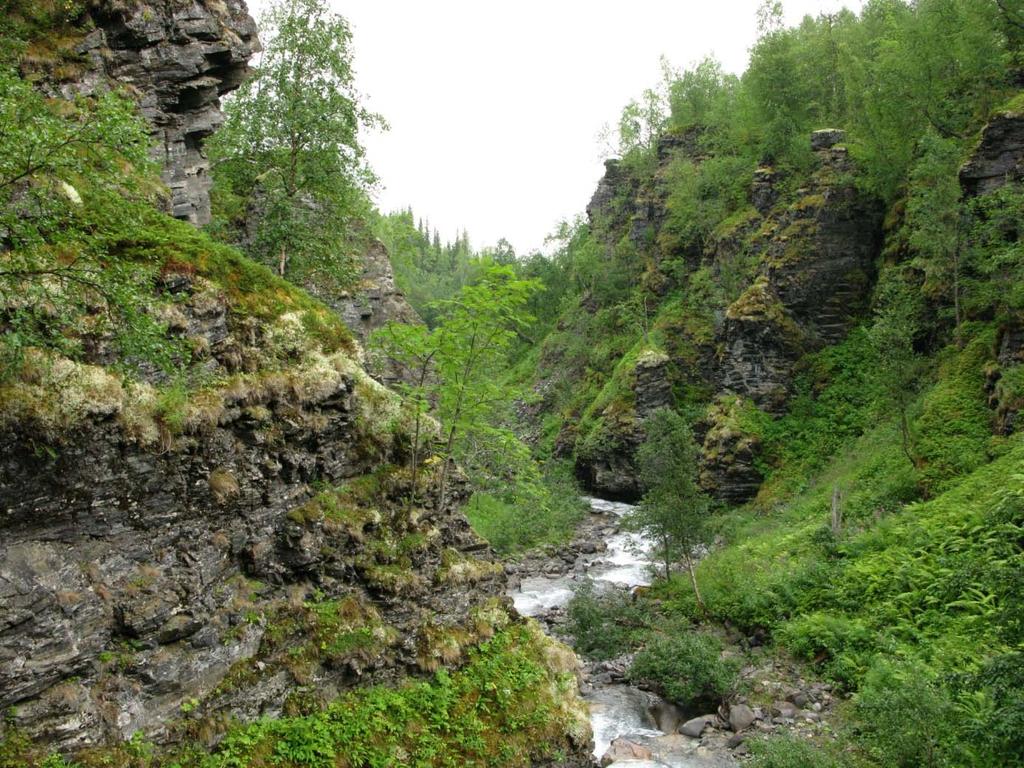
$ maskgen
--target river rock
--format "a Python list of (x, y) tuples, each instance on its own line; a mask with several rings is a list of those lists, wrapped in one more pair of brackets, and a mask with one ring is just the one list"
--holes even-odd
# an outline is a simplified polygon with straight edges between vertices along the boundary
[(600, 762), (601, 766), (608, 766), (619, 761), (634, 761), (651, 760), (653, 756), (651, 749), (624, 738), (617, 738), (611, 742), (611, 746), (603, 755)]
[(753, 710), (747, 704), (733, 704), (729, 710), (729, 724), (733, 731), (738, 733), (748, 728), (754, 723), (756, 716)]
[(679, 733), (694, 738), (699, 738), (709, 723), (714, 720), (715, 715), (705, 715), (688, 720), (679, 727)]

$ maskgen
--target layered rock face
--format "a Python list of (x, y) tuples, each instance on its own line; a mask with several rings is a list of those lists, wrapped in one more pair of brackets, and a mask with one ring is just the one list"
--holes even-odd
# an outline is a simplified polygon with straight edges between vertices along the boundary
[[(146, 253), (154, 292), (148, 309), (167, 329), (167, 350), (189, 349), (188, 384), (176, 391), (162, 370), (124, 358), (109, 336), (83, 334), (83, 362), (40, 355), (33, 373), (4, 388), (0, 424), (0, 741), (14, 730), (41, 745), (65, 753), (121, 741), (139, 733), (159, 745), (183, 742), (211, 745), (235, 722), (312, 712), (352, 687), (422, 677), (463, 662), (469, 650), (518, 619), (507, 597), (505, 572), (459, 511), (467, 490), (457, 477), (444, 504), (432, 503), (435, 465), (421, 468), (416, 504), (403, 448), (409, 444), (397, 397), (363, 372), (357, 347), (325, 308), (210, 241), (183, 237), (178, 251)], [(94, 28), (79, 45), (97, 67), (66, 89), (86, 93), (114, 79), (136, 91), (159, 140), (176, 216), (200, 224), (210, 216), (202, 139), (219, 125), (218, 97), (241, 83), (249, 54), (258, 47), (255, 28), (241, 1), (90, 6)], [(366, 263), (361, 295), (340, 309), (357, 331), (367, 332), (388, 319), (409, 317), (383, 248), (373, 248)], [(567, 766), (587, 764), (587, 744), (566, 737)], [(113, 365), (132, 368), (138, 377), (127, 385)]]
[(348, 293), (335, 298), (323, 297), (337, 310), (348, 327), (363, 341), (375, 330), (389, 322), (416, 323), (422, 322), (401, 290), (397, 287), (389, 255), (383, 243), (375, 240), (361, 257), (362, 271), (358, 282)]
[[(372, 332), (391, 322), (410, 324), (422, 324), (422, 320), (396, 283), (394, 273), (389, 254), (384, 244), (377, 240), (373, 240), (360, 258), (361, 274), (354, 284), (341, 293), (318, 291), (315, 286), (310, 286), (311, 292), (334, 309), (357, 338), (365, 347)], [(371, 355), (367, 362), (368, 370), (379, 380), (392, 385), (410, 374), (388, 361)]]
[[(638, 494), (632, 456), (644, 436), (643, 422), (650, 405), (673, 405), (673, 388), (704, 391), (712, 404), (697, 429), (702, 441), (701, 483), (718, 498), (740, 504), (755, 494), (762, 478), (755, 466), (760, 440), (740, 430), (736, 410), (752, 406), (775, 416), (785, 412), (797, 363), (805, 354), (841, 341), (865, 313), (875, 278), (875, 262), (881, 246), (883, 210), (878, 202), (855, 189), (842, 130), (825, 129), (809, 137), (817, 165), (795, 192), (770, 166), (756, 169), (749, 187), (750, 208), (730, 227), (717, 229), (701, 253), (664, 235), (672, 163), (680, 159), (697, 165), (707, 160), (696, 131), (664, 137), (657, 150), (659, 167), (650, 181), (639, 181), (613, 160), (606, 163), (606, 173), (587, 209), (593, 229), (611, 247), (623, 236), (654, 266), (643, 277), (653, 307), (669, 290), (686, 291), (685, 279), (662, 273), (661, 264), (681, 261), (690, 272), (704, 266), (720, 286), (742, 278), (746, 286), (733, 301), (700, 322), (698, 332), (685, 321), (677, 327), (663, 326), (664, 346), (668, 356), (654, 372), (637, 366), (631, 377), (627, 414), (621, 407), (601, 419), (601, 439), (576, 448), (578, 473), (594, 492), (613, 497), (635, 498)], [(753, 264), (751, 273), (737, 277), (735, 273), (743, 264)]]
[(92, 3), (88, 12), (96, 27), (77, 47), (91, 62), (91, 70), (82, 80), (65, 86), (65, 92), (90, 92), (112, 81), (141, 95), (140, 109), (150, 124), (157, 143), (156, 158), (164, 168), (163, 177), (171, 192), (170, 211), (175, 217), (201, 225), (210, 221), (208, 161), (202, 150), (203, 141), (223, 122), (219, 98), (239, 86), (247, 75), (249, 58), (260, 48), (256, 28), (243, 0), (176, 0), (172, 2)]
[(1009, 182), (1024, 179), (1024, 115), (1017, 112), (1005, 112), (995, 116), (984, 129), (978, 147), (960, 171), (960, 181), (965, 194), (969, 196), (985, 194), (994, 191)]
[[(509, 620), (503, 601), (504, 573), (452, 504), (440, 510), (405, 507), (401, 472), (364, 474), (381, 460), (361, 453), (358, 421), (365, 404), (351, 379), (313, 404), (275, 395), (225, 414), (217, 426), (162, 453), (139, 451), (119, 429), (101, 419), (83, 425), (56, 456), (35, 452), (29, 435), (5, 433), (0, 460), (0, 502), (4, 510), (0, 552), (0, 704), (12, 722), (33, 738), (65, 751), (142, 732), (159, 743), (180, 736), (190, 724), (202, 724), (205, 738), (214, 738), (220, 713), (244, 720), (281, 713), (297, 695), (324, 702), (346, 687), (427, 671), (460, 658), (462, 648)], [(310, 500), (313, 483), (340, 488)]]
[[(793, 204), (770, 209), (764, 219), (755, 219), (747, 227), (757, 226), (756, 233), (742, 241), (742, 247), (759, 260), (758, 275), (744, 293), (728, 307), (720, 339), (719, 367), (715, 381), (717, 390), (746, 395), (771, 414), (784, 410), (792, 377), (792, 366), (806, 352), (841, 341), (866, 310), (875, 271), (875, 261), (881, 245), (882, 206), (857, 191), (851, 181), (843, 181), (852, 169), (844, 148), (835, 148), (826, 140), (835, 140), (841, 132), (829, 130), (814, 134), (819, 166)], [(763, 176), (755, 180), (750, 196), (762, 194)], [(720, 249), (716, 258), (731, 258)]]
[[(996, 114), (982, 132), (978, 145), (960, 172), (960, 181), (965, 197), (980, 196), (995, 192), (1007, 184), (1024, 179), (1024, 115), (1017, 111), (1004, 111)], [(995, 429), (998, 434), (1011, 434), (1019, 429), (1019, 413), (1024, 403), (1014, 387), (1006, 387), (1005, 375), (1007, 371), (1024, 364), (1024, 330), (1018, 322), (1012, 322), (1000, 329), (997, 344), (996, 364), (987, 371), (987, 387), (990, 405), (995, 412)]]

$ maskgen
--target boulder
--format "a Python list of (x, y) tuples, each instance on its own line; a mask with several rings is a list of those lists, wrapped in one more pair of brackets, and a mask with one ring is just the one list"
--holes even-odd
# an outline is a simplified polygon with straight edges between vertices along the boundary
[(774, 716), (786, 719), (791, 719), (795, 717), (799, 710), (799, 708), (793, 703), (786, 701), (777, 701), (771, 706), (771, 711)]
[(714, 715), (706, 715), (690, 719), (684, 723), (679, 728), (679, 733), (692, 738), (699, 738), (709, 723), (714, 720)]
[(610, 747), (601, 758), (600, 764), (605, 767), (620, 761), (635, 761), (650, 760), (654, 757), (652, 752), (649, 748), (621, 737), (612, 741)]
[(754, 722), (756, 718), (754, 711), (747, 704), (735, 704), (730, 706), (729, 711), (729, 724), (733, 731), (738, 733), (750, 727)]

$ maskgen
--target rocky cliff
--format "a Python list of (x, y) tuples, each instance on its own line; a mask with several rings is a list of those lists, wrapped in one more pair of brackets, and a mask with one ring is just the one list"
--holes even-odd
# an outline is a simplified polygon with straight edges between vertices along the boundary
[(90, 93), (114, 83), (139, 96), (141, 111), (151, 125), (156, 143), (155, 157), (164, 169), (163, 178), (170, 191), (169, 209), (173, 216), (201, 225), (210, 221), (209, 164), (203, 152), (203, 141), (221, 124), (220, 97), (238, 87), (247, 75), (249, 59), (259, 48), (256, 26), (242, 0), (185, 0), (123, 3), (105, 0), (87, 5), (87, 17), (79, 21), (80, 28), (88, 31), (74, 48), (87, 63), (81, 75), (67, 79), (59, 86), (64, 93)]
[[(393, 269), (387, 249), (383, 243), (374, 239), (359, 257), (360, 273), (354, 283), (343, 291), (322, 291), (311, 285), (310, 290), (338, 313), (346, 325), (365, 347), (371, 333), (390, 322), (413, 324), (421, 324), (422, 320), (396, 283)], [(383, 359), (370, 358), (367, 363), (368, 369), (377, 379), (391, 385), (406, 373)]]
[[(51, 750), (88, 754), (86, 759), (121, 765), (117, 744), (137, 734), (162, 749), (208, 750), (229, 732), (255, 720), (320, 712), (337, 696), (378, 683), (401, 688), (471, 662), (487, 640), (505, 638), (492, 653), (520, 654), (530, 670), (522, 696), (549, 709), (549, 719), (516, 720), (502, 735), (520, 740), (538, 765), (588, 763), (589, 728), (576, 693), (571, 656), (522, 624), (506, 595), (505, 572), (459, 511), (466, 492), (458, 480), (442, 504), (433, 499), (437, 461), (424, 463), (415, 489), (407, 465), (409, 433), (399, 398), (365, 373), (360, 347), (337, 312), (185, 223), (139, 207), (135, 230), (111, 239), (108, 257), (122, 267), (161, 338), (148, 338), (176, 368), (175, 374), (124, 351), (110, 328), (87, 312), (67, 332), (78, 354), (30, 350), (0, 386), (0, 705), (0, 748), (5, 760), (24, 745), (34, 765)], [(91, 5), (75, 45), (93, 67), (62, 80), (66, 93), (90, 92), (112, 79), (133, 89), (161, 144), (176, 217), (200, 224), (209, 213), (202, 139), (219, 124), (218, 97), (240, 83), (257, 33), (241, 2)], [(360, 296), (341, 307), (346, 320), (364, 333), (387, 317), (407, 316), (384, 250), (375, 247), (366, 263)], [(500, 703), (487, 716), (503, 716)]]
[[(651, 350), (628, 353), (616, 367), (597, 401), (581, 415), (580, 436), (568, 432), (562, 440), (562, 452), (574, 450), (579, 475), (594, 492), (616, 498), (635, 498), (638, 494), (632, 457), (643, 436), (644, 416), (659, 406), (681, 405), (679, 395), (706, 411), (697, 428), (703, 443), (701, 477), (704, 487), (720, 499), (733, 503), (745, 501), (757, 491), (761, 478), (755, 466), (759, 445), (758, 437), (740, 428), (742, 412), (751, 407), (774, 416), (785, 411), (791, 392), (796, 364), (806, 354), (840, 341), (865, 314), (874, 281), (882, 231), (881, 205), (855, 188), (851, 162), (843, 145), (843, 131), (829, 129), (810, 136), (815, 166), (802, 179), (787, 178), (773, 167), (760, 167), (750, 178), (747, 207), (717, 228), (699, 249), (677, 238), (666, 223), (672, 207), (670, 178), (675, 162), (702, 163), (707, 159), (698, 130), (666, 135), (659, 144), (654, 174), (639, 175), (611, 160), (588, 208), (591, 227), (608, 251), (630, 247), (650, 265), (640, 279), (645, 290)], [(697, 306), (698, 279), (711, 282), (715, 296), (710, 305)]]

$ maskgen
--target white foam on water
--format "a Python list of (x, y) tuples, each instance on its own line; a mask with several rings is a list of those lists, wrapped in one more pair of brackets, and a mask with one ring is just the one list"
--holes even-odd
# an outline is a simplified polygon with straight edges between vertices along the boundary
[(520, 614), (527, 616), (536, 616), (554, 608), (566, 605), (574, 594), (571, 588), (572, 581), (567, 578), (548, 579), (543, 577), (529, 577), (522, 580), (519, 590), (511, 593), (515, 607)]
[[(594, 757), (600, 760), (616, 737), (635, 738), (640, 743), (666, 735), (656, 728), (649, 710), (649, 695), (623, 683), (599, 687), (586, 697), (589, 706), (594, 737)], [(585, 558), (586, 576), (610, 588), (628, 588), (650, 585), (654, 566), (652, 562), (653, 543), (639, 533), (619, 531), (606, 539), (607, 548), (603, 553)], [(572, 576), (567, 575), (554, 578), (531, 576), (522, 580), (519, 590), (511, 593), (516, 608), (522, 615), (535, 616), (567, 604), (573, 595), (573, 587), (579, 582)], [(654, 760), (621, 760), (612, 764), (612, 768), (704, 768), (713, 764), (697, 758), (664, 754), (656, 755), (669, 762)], [(634, 509), (633, 505), (589, 497), (583, 497), (594, 512), (622, 517)]]

